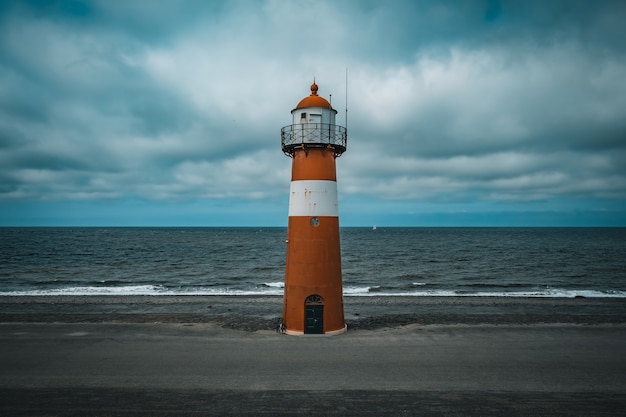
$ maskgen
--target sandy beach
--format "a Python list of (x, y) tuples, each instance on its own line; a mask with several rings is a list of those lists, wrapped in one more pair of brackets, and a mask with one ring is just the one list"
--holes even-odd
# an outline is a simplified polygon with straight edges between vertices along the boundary
[(106, 297), (0, 297), (0, 413), (4, 416), (274, 415), (355, 416), (362, 415), (507, 416), (613, 416), (626, 414), (626, 303), (621, 299), (563, 299), (440, 297), (346, 297), (345, 308), (349, 332), (336, 337), (288, 336), (275, 332), (281, 312), (281, 297)]

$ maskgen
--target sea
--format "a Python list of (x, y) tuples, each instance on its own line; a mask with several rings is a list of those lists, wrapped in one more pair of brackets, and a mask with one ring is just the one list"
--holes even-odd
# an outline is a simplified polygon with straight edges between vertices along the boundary
[[(505, 297), (626, 297), (626, 228), (370, 228), (341, 228), (343, 290), (345, 296), (422, 296), (435, 297), (456, 296)], [(113, 295), (117, 296), (250, 295), (282, 295), (286, 249), (287, 228), (16, 228), (0, 227), (0, 296)]]

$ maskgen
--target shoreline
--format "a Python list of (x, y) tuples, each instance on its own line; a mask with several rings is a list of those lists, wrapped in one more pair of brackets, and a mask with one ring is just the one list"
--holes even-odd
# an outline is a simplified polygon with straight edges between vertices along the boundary
[[(278, 327), (282, 313), (282, 296), (169, 296), (115, 296), (111, 295), (75, 296), (0, 296), (0, 323), (205, 323), (236, 330), (248, 331), (273, 330)], [(376, 296), (352, 296), (344, 298), (345, 319), (350, 331), (360, 331), (416, 325), (509, 325), (576, 324), (589, 325), (626, 324), (626, 300), (618, 298), (562, 298), (480, 297), (465, 296), (455, 297)]]

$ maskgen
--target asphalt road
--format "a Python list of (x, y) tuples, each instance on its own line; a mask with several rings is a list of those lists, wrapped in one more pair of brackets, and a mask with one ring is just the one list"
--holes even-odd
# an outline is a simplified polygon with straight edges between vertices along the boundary
[(316, 336), (294, 337), (266, 331), (252, 333), (225, 329), (206, 324), (92, 323), (0, 323), (0, 414), (4, 416), (36, 416), (243, 415), (444, 415), (449, 416), (626, 415), (626, 325), (410, 326), (406, 328), (355, 332), (333, 337)]

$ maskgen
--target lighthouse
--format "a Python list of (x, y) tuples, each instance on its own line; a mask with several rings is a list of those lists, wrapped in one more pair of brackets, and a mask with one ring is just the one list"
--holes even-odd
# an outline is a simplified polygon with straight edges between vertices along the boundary
[(292, 159), (292, 169), (290, 189), (287, 246), (283, 306), (283, 324), (285, 332), (292, 335), (313, 334), (341, 334), (347, 329), (344, 319), (336, 169), (335, 160), (346, 151), (347, 135), (346, 127), (335, 125), (337, 112), (326, 99), (318, 95), (318, 86), (313, 82), (310, 95), (301, 100), (292, 111), (292, 124), (281, 128), (281, 144), (283, 152)]

